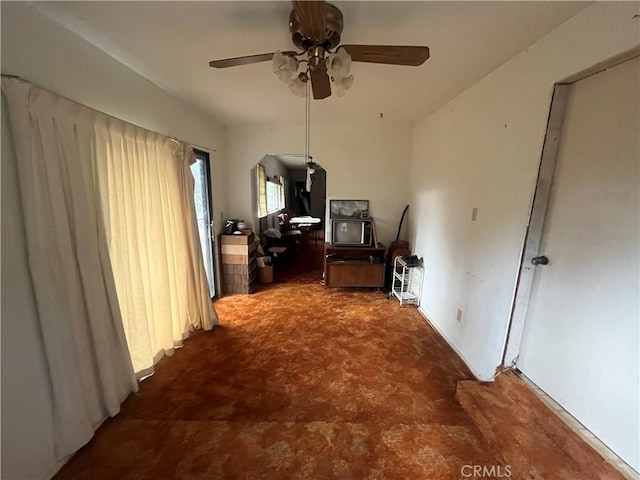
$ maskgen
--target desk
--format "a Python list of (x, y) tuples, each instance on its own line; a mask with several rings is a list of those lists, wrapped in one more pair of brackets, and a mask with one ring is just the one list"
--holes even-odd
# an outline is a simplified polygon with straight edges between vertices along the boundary
[(293, 226), (305, 225), (308, 224), (309, 226), (317, 224), (320, 224), (322, 220), (319, 218), (308, 216), (302, 216), (300, 217), (294, 217), (289, 219), (289, 223)]
[[(294, 217), (289, 220), (291, 227), (300, 230), (303, 234), (307, 234), (304, 239), (309, 239), (309, 233), (320, 229), (322, 220), (320, 218), (308, 216), (301, 216), (299, 217)], [(314, 238), (316, 246), (318, 241), (318, 234), (314, 234)]]

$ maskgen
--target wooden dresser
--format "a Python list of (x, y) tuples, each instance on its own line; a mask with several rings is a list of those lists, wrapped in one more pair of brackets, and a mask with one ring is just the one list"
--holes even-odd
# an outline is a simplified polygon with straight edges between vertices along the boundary
[(239, 235), (219, 235), (219, 243), (221, 250), (222, 287), (225, 294), (248, 294), (253, 293), (257, 274), (256, 256), (257, 257), (256, 245), (252, 240), (253, 234), (243, 234)]

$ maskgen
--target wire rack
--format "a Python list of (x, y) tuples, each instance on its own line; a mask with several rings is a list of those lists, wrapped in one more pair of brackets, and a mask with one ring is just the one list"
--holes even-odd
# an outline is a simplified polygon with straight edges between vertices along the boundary
[(419, 306), (422, 291), (423, 277), (423, 263), (421, 259), (417, 264), (409, 263), (403, 257), (399, 256), (394, 259), (393, 266), (393, 274), (391, 295), (397, 298), (401, 306), (408, 304)]

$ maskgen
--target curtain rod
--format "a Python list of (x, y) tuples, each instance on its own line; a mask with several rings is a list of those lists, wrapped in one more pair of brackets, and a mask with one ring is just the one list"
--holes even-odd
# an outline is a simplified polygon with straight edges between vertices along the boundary
[(107, 113), (101, 111), (95, 108), (86, 105), (77, 101), (38, 85), (20, 76), (16, 75), (1, 73), (1, 78), (7, 78), (16, 79), (28, 83), (49, 93), (57, 96), (63, 99), (82, 106), (90, 110), (115, 119), (124, 123), (151, 133), (163, 135), (176, 143), (183, 143), (189, 145), (190, 147), (217, 153), (217, 149), (210, 147), (203, 147), (190, 143), (192, 142), (183, 141), (172, 135), (154, 131), (144, 127), (142, 127), (133, 123), (119, 118)]

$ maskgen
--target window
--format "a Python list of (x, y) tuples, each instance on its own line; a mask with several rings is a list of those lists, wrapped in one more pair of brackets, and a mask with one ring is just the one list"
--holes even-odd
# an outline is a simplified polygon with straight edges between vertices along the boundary
[(267, 212), (268, 214), (273, 213), (285, 207), (282, 201), (283, 195), (284, 190), (282, 185), (278, 183), (271, 181), (266, 181), (266, 196)]
[(257, 207), (258, 217), (262, 218), (270, 214), (285, 208), (285, 183), (284, 176), (279, 176), (267, 177), (265, 167), (259, 163), (256, 168), (257, 192)]

